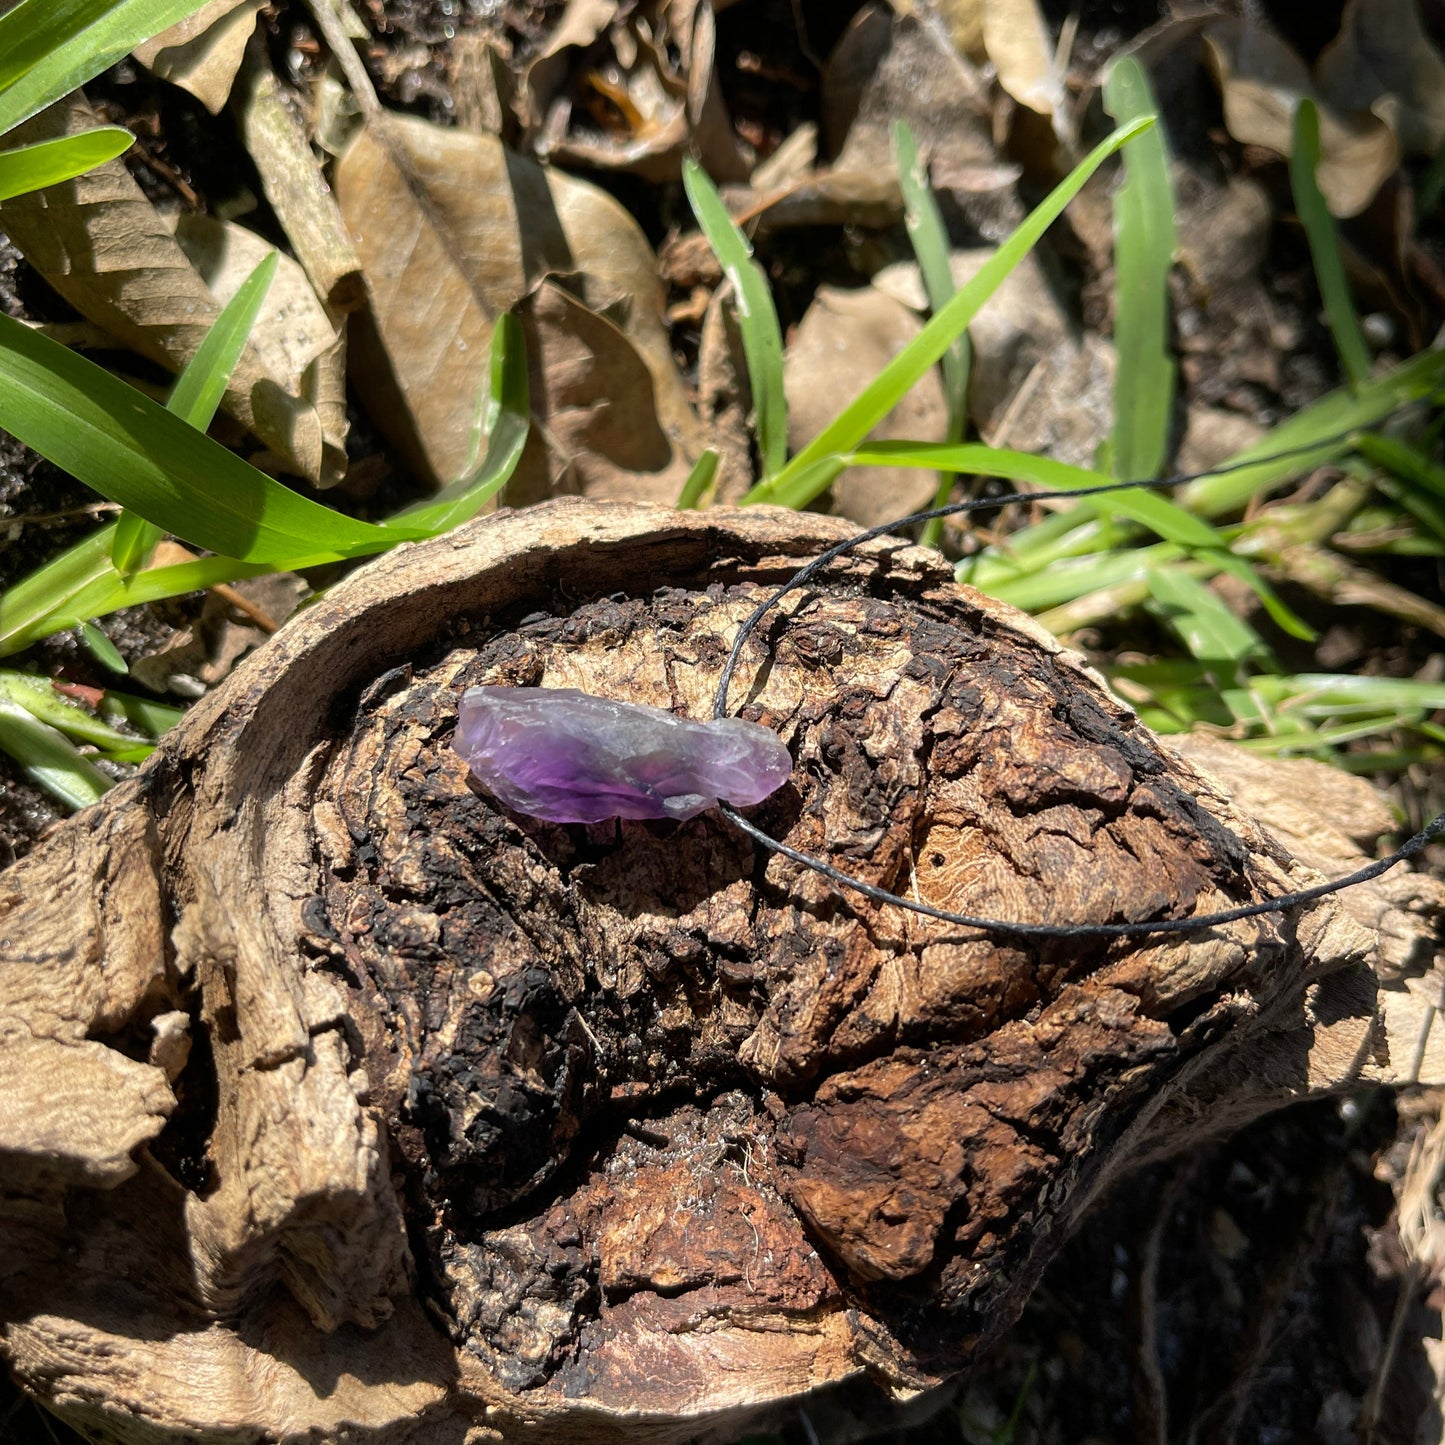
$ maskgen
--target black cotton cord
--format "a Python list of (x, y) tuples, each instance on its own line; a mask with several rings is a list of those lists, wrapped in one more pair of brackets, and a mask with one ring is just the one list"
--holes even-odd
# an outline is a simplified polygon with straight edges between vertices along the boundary
[[(848, 873), (819, 858), (772, 837), (727, 803), (719, 802), (718, 809), (727, 820), (765, 850), (784, 856), (821, 874), (835, 884), (878, 903), (890, 904), (931, 919), (978, 931), (1022, 938), (1127, 938), (1198, 932), (1254, 917), (1283, 912), (1372, 879), (1420, 853), (1432, 839), (1445, 833), (1445, 812), (1435, 818), (1393, 853), (1341, 878), (1248, 905), (1184, 919), (1104, 924), (1047, 924), (998, 919), (955, 912), (901, 896)], [(723, 670), (712, 710), (714, 719), (726, 718), (729, 691), (747, 641), (784, 597), (804, 587), (833, 561), (872, 540), (933, 519), (1016, 503), (1085, 498), (1128, 490), (1174, 488), (1193, 481), (1318, 452), (1321, 448), (1346, 441), (1360, 429), (1353, 428), (1336, 436), (1254, 460), (1193, 473), (1182, 473), (1151, 481), (1110, 483), (1076, 490), (1025, 492), (963, 501), (921, 512), (865, 530), (821, 552), (760, 603), (742, 623)]]

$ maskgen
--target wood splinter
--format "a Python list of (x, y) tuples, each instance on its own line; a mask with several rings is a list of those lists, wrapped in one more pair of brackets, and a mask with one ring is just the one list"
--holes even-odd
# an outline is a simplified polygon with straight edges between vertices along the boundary
[[(774, 509), (697, 513), (569, 500), (491, 518), (371, 564), (294, 620), (189, 714), (146, 767), (0, 877), (0, 1334), (20, 1383), (80, 1431), (105, 1440), (433, 1442), (728, 1438), (769, 1407), (862, 1373), (903, 1392), (955, 1375), (1015, 1319), (1045, 1264), (1099, 1193), (1132, 1169), (1288, 1103), (1364, 1082), (1444, 1081), (1429, 940), (1445, 888), (1403, 871), (1288, 913), (1160, 940), (1025, 940), (973, 936), (839, 891), (790, 859), (763, 855), (721, 817), (567, 825), (516, 815), (473, 786), (450, 742), (466, 686), (569, 687), (706, 718), (736, 628), (754, 605), (847, 524)], [(753, 812), (770, 834), (890, 889), (999, 917), (1077, 923), (1196, 915), (1284, 893), (1356, 867), (1391, 821), (1364, 785), (1311, 763), (1268, 763), (1215, 743), (1174, 750), (1149, 733), (1075, 657), (1015, 611), (955, 584), (937, 553), (883, 541), (845, 559), (761, 627), (732, 696), (790, 746), (793, 777)]]

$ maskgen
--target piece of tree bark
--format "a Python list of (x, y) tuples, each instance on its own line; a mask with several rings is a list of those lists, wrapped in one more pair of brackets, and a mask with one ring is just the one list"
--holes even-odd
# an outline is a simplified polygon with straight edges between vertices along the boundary
[[(308, 608), (189, 714), (146, 767), (0, 877), (0, 1311), (4, 1348), (23, 1386), (96, 1440), (424, 1442), (729, 1438), (759, 1409), (863, 1372), (902, 1392), (956, 1373), (1015, 1318), (1041, 1269), (1094, 1197), (1131, 1168), (1285, 1103), (1356, 1082), (1445, 1077), (1445, 1059), (1414, 1044), (1429, 1007), (1392, 1015), (1378, 995), (1409, 999), (1432, 967), (1428, 936), (1445, 890), (1417, 874), (1201, 935), (1110, 943), (973, 937), (839, 892), (818, 875), (758, 851), (720, 819), (564, 827), (510, 815), (479, 793), (448, 744), (461, 688), (476, 683), (563, 685), (706, 716), (732, 636), (761, 596), (847, 529), (835, 520), (768, 509), (698, 513), (567, 500), (488, 519), (373, 564)], [(1161, 744), (1070, 654), (1015, 611), (955, 585), (938, 554), (884, 541), (845, 559), (763, 625), (746, 651), (732, 706), (780, 732), (797, 759), (793, 781), (754, 813), (775, 834), (897, 891), (999, 917), (1084, 923), (1204, 913), (1317, 882), (1306, 849), (1332, 870), (1352, 867), (1381, 827), (1328, 769), (1308, 775), (1318, 826), (1292, 853), (1229, 800), (1219, 774), (1268, 814), (1300, 788), (1229, 776), (1231, 751), (1194, 766)]]

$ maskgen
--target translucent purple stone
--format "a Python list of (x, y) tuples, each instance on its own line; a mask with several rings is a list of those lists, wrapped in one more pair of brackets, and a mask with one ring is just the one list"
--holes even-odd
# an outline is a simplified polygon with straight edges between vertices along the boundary
[(555, 822), (593, 822), (613, 817), (690, 819), (722, 799), (742, 807), (762, 801), (789, 779), (793, 762), (783, 742), (767, 727), (735, 718), (703, 722), (677, 717), (661, 709), (593, 696), (573, 689), (485, 687), (472, 687), (463, 694), (453, 746), (487, 790), (514, 811)]

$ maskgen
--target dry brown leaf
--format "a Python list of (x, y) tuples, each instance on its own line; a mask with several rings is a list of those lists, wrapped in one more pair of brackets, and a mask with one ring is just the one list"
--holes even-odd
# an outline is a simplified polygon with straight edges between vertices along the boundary
[(1431, 44), (1421, 22), (1415, 0), (1347, 0), (1338, 35), (1323, 51), (1314, 69), (1320, 88), (1337, 109), (1371, 110), (1384, 116), (1381, 101), (1394, 100), (1389, 117), (1405, 151), (1432, 156), (1445, 141), (1445, 62)]
[[(875, 288), (847, 290), (824, 286), (819, 289), (792, 338), (784, 359), (784, 380), (789, 416), (789, 446), (799, 451), (836, 416), (841, 402), (862, 390), (921, 329), (921, 322), (909, 308)], [(836, 511), (867, 527), (926, 507), (936, 488), (936, 474), (921, 469), (888, 467), (847, 469), (832, 483)], [(930, 370), (870, 434), (875, 439), (942, 440), (946, 427), (947, 407), (937, 370)]]
[[(0, 208), (0, 225), (35, 268), (79, 311), (128, 347), (175, 372), (194, 355), (221, 307), (172, 235), (171, 230), (119, 161), (112, 161), (68, 182), (6, 201)], [(317, 484), (327, 484), (345, 461), (325, 445), (322, 423), (311, 403), (289, 393), (281, 380), (270, 374), (254, 347), (245, 348), (223, 400), (224, 409), (267, 445), (283, 467)], [(83, 100), (73, 97), (47, 109), (9, 134), (22, 144), (88, 129), (97, 119)]]
[(989, 238), (1000, 238), (1022, 219), (1023, 209), (1011, 182), (1014, 172), (999, 172), (987, 88), (975, 67), (956, 50), (940, 17), (920, 6), (914, 14), (895, 13), (873, 0), (858, 12), (828, 59), (822, 78), (821, 149), (838, 173), (872, 174), (874, 186), (895, 173), (891, 130), (896, 120), (905, 120), (913, 130), (921, 153), (929, 158), (934, 190), (949, 193), (959, 212), (976, 231)]
[(546, 420), (532, 431), (522, 460), (505, 494), (509, 504), (522, 505), (558, 494), (582, 494), (595, 497), (674, 504), (691, 466), (661, 424), (650, 369), (621, 328), (584, 304), (554, 280), (544, 280), (515, 308), (526, 338), (531, 391)]
[(135, 48), (134, 54), (152, 73), (190, 92), (213, 114), (218, 114), (226, 103), (259, 14), (266, 0), (212, 0), (193, 14)]
[(1222, 91), (1226, 124), (1231, 135), (1241, 143), (1259, 145), (1286, 157), (1291, 151), (1293, 116), (1301, 98), (1312, 98), (1319, 108), (1321, 156), (1317, 180), (1331, 211), (1340, 218), (1359, 214), (1400, 161), (1399, 143), (1389, 122), (1368, 111), (1337, 111), (1316, 89), (1303, 62), (1287, 44), (1259, 21), (1222, 17), (1210, 24), (1205, 36), (1207, 52)]
[(621, 6), (614, 0), (569, 0), (560, 22), (524, 75), (521, 97), (529, 145), (544, 159), (601, 169), (631, 171), (653, 180), (676, 180), (684, 154), (692, 153), (718, 181), (744, 179), (754, 159), (733, 128), (719, 90), (715, 62), (716, 32), (712, 0), (656, 0), (640, 6)]
[[(588, 308), (612, 317), (650, 373), (657, 421), (685, 456), (697, 454), (697, 424), (673, 360), (654, 254), (633, 218), (605, 192), (508, 151), (495, 137), (444, 129), (413, 118), (391, 116), (362, 130), (337, 166), (336, 189), (344, 216), (356, 240), (371, 295), (369, 318), (387, 364), (381, 373), (357, 351), (353, 373), (381, 423), (422, 474), (442, 483), (459, 475), (470, 456), (473, 404), (486, 382), (488, 346), (495, 316), (513, 307), (544, 275), (563, 274)], [(549, 425), (544, 391), (533, 397), (535, 419)]]
[(983, 13), (988, 0), (938, 0), (937, 8), (947, 24), (952, 41), (961, 54), (976, 62), (986, 59)]
[[(349, 425), (346, 410), (344, 337), (335, 329), (300, 263), (283, 253), (249, 340), (269, 374), (279, 380), (289, 393), (311, 400), (321, 420), (326, 444), (332, 451), (327, 471), (337, 477), (345, 470), (346, 440)], [(274, 247), (246, 228), (202, 214), (187, 213), (165, 218), (172, 225), (179, 244), (216, 299), (224, 305)]]
[(1036, 0), (986, 0), (982, 8), (982, 27), (984, 48), (997, 73), (999, 82), (1004, 91), (1016, 101), (1039, 114), (1055, 118), (1056, 124), (1066, 116), (1064, 89), (1055, 62), (1054, 51), (1045, 22)]

